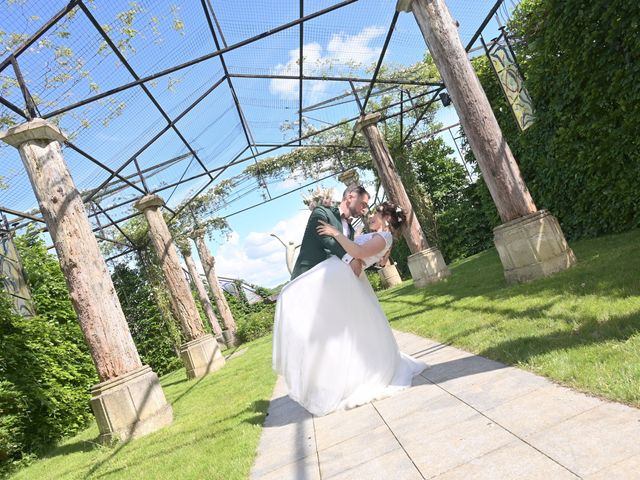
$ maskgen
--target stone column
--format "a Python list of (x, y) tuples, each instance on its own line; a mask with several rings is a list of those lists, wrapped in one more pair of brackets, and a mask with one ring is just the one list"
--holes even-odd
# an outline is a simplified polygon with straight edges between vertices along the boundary
[[(538, 211), (523, 179), (520, 170), (504, 137), (489, 103), (458, 35), (457, 26), (450, 13), (444, 0), (398, 0), (397, 11), (412, 11), (430, 52), (446, 86), (484, 178), (504, 224), (494, 230), (494, 240), (504, 267), (507, 282), (530, 280), (568, 268), (575, 263), (574, 254), (568, 246), (555, 218), (547, 212)], [(522, 241), (527, 236), (528, 241)]]
[(196, 265), (192, 256), (191, 249), (187, 246), (179, 248), (182, 254), (186, 264), (193, 283), (197, 292), (204, 311), (209, 321), (211, 327), (218, 341), (224, 343), (222, 336), (222, 329), (215, 314), (210, 300), (203, 283), (198, 273)]
[(398, 285), (402, 283), (402, 280), (397, 269), (396, 265), (390, 263), (385, 266), (379, 270), (379, 274), (383, 288), (391, 288)]
[(188, 378), (195, 378), (203, 376), (218, 369), (223, 366), (224, 360), (215, 338), (209, 334), (205, 334), (199, 313), (187, 282), (183, 274), (179, 261), (177, 252), (167, 225), (159, 208), (165, 203), (158, 195), (147, 195), (135, 202), (135, 207), (144, 213), (149, 225), (149, 235), (160, 263), (170, 296), (171, 307), (174, 315), (178, 320), (186, 342), (180, 348), (180, 354), (186, 368)]
[(172, 422), (172, 409), (167, 403), (156, 374), (147, 366), (142, 364), (132, 338), (105, 262), (101, 254), (80, 195), (74, 184), (63, 157), (61, 145), (67, 138), (59, 128), (42, 119), (37, 118), (0, 134), (0, 139), (18, 149), (54, 244), (76, 313), (99, 377), (100, 383), (92, 388), (91, 404), (99, 428), (101, 441), (124, 440), (155, 431)]
[(402, 207), (406, 214), (407, 222), (402, 228), (402, 232), (412, 254), (408, 258), (408, 265), (416, 287), (421, 288), (449, 276), (450, 273), (438, 248), (429, 246), (395, 166), (393, 159), (381, 133), (377, 127), (377, 123), (381, 117), (380, 113), (362, 115), (355, 125), (356, 131), (362, 131), (370, 149), (374, 164), (386, 192), (391, 201)]
[(236, 325), (233, 316), (218, 280), (215, 270), (215, 258), (211, 254), (205, 242), (205, 233), (204, 229), (198, 229), (193, 231), (191, 236), (196, 246), (205, 274), (213, 295), (218, 311), (222, 318), (225, 329), (224, 333), (227, 345), (236, 345), (236, 339), (235, 339)]

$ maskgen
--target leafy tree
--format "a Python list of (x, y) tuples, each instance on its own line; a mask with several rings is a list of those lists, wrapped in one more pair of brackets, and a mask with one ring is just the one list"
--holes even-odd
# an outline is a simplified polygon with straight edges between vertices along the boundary
[(161, 309), (154, 286), (140, 269), (124, 264), (119, 264), (114, 269), (112, 276), (115, 288), (118, 295), (133, 338), (143, 363), (150, 365), (159, 376), (181, 367), (181, 363), (178, 358), (176, 348), (180, 341), (179, 332), (172, 317), (168, 317)]
[(459, 202), (463, 191), (469, 182), (465, 168), (451, 156), (455, 152), (439, 136), (425, 141), (417, 142), (410, 146), (410, 155), (416, 173), (416, 178), (429, 193), (435, 213), (441, 213)]

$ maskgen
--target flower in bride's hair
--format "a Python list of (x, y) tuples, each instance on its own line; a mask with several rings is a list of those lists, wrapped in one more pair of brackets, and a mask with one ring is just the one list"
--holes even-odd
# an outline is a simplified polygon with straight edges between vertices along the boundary
[(396, 213), (402, 213), (403, 211), (401, 207), (399, 206), (397, 206), (396, 211)]

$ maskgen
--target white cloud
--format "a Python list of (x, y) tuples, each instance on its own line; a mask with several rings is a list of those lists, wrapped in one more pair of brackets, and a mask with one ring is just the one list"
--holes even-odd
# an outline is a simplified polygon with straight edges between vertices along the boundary
[(310, 212), (306, 210), (302, 210), (290, 218), (280, 221), (267, 231), (263, 232), (251, 232), (244, 238), (234, 231), (228, 240), (216, 250), (216, 272), (219, 276), (242, 279), (250, 283), (268, 287), (274, 287), (288, 280), (290, 276), (285, 264), (285, 247), (275, 238), (269, 235), (273, 233), (277, 235), (285, 242), (292, 241), (297, 243), (301, 241)]
[[(283, 98), (290, 99), (297, 99), (299, 91), (299, 81), (294, 79), (289, 80), (285, 79), (273, 79), (270, 83), (270, 92)], [(299, 49), (289, 50), (289, 61), (285, 64), (279, 64), (274, 67), (274, 75), (299, 75)], [(321, 47), (318, 43), (305, 44), (303, 50), (304, 54), (305, 74), (309, 74), (309, 65), (316, 65), (322, 62)]]
[(370, 26), (365, 28), (358, 34), (350, 36), (343, 33), (337, 34), (333, 34), (328, 44), (327, 49), (331, 58), (340, 63), (346, 64), (355, 63), (361, 65), (365, 65), (375, 62), (378, 58), (381, 52), (381, 48), (372, 48), (368, 45), (371, 41), (381, 36), (385, 33), (385, 29), (381, 27)]
[[(381, 27), (371, 26), (354, 35), (348, 35), (344, 33), (332, 34), (326, 48), (326, 54), (323, 54), (322, 46), (316, 42), (305, 44), (303, 49), (304, 61), (304, 74), (316, 76), (329, 72), (332, 66), (336, 64), (351, 65), (359, 67), (368, 65), (376, 61), (382, 48), (373, 48), (368, 44), (385, 33), (385, 29)], [(299, 91), (299, 80), (273, 79), (270, 83), (270, 92), (286, 99), (297, 99)], [(289, 50), (289, 61), (285, 64), (279, 64), (274, 67), (274, 75), (299, 75), (299, 49)], [(319, 98), (326, 88), (327, 83), (322, 81), (305, 82), (305, 91), (312, 102)]]

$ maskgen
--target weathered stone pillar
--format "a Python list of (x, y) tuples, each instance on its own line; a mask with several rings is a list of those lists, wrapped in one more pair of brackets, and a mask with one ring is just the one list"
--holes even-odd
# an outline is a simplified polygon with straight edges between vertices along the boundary
[(385, 266), (379, 270), (379, 274), (383, 288), (391, 288), (398, 285), (402, 283), (402, 280), (397, 269), (396, 265), (390, 263)]
[[(494, 240), (505, 270), (505, 276), (508, 281), (530, 280), (568, 268), (575, 263), (575, 257), (566, 242), (556, 220), (547, 212), (539, 212), (527, 188), (515, 159), (504, 137), (489, 103), (459, 37), (456, 24), (451, 15), (444, 0), (398, 0), (397, 11), (412, 11), (425, 40), (429, 50), (446, 86), (489, 190), (504, 224), (494, 230)], [(555, 226), (539, 230), (540, 218), (544, 218), (543, 223)], [(530, 235), (528, 242), (519, 241), (523, 235)], [(509, 234), (514, 229), (520, 233)], [(528, 222), (532, 224), (528, 227), (523, 226)]]
[(87, 343), (101, 383), (92, 388), (91, 406), (95, 414), (102, 441), (133, 438), (159, 429), (173, 421), (172, 409), (167, 403), (156, 374), (149, 367), (142, 364), (129, 330), (109, 273), (94, 236), (81, 198), (64, 161), (60, 143), (67, 139), (59, 128), (42, 119), (34, 119), (24, 124), (11, 128), (0, 135), (0, 139), (18, 149), (54, 244), (78, 320)]
[(222, 329), (219, 324), (211, 303), (199, 274), (195, 263), (192, 256), (191, 248), (185, 245), (184, 247), (181, 246), (180, 250), (183, 256), (193, 283), (197, 292), (204, 311), (209, 321), (211, 327), (218, 341), (224, 343)]
[(191, 236), (196, 246), (206, 277), (211, 289), (219, 313), (222, 318), (225, 328), (225, 337), (228, 345), (235, 345), (236, 341), (235, 337), (236, 325), (234, 319), (216, 275), (215, 270), (215, 259), (211, 254), (205, 242), (205, 233), (204, 229), (198, 229), (193, 231)]
[(197, 308), (179, 262), (178, 255), (169, 230), (160, 210), (160, 206), (164, 205), (164, 201), (157, 195), (146, 195), (136, 202), (135, 207), (144, 213), (149, 225), (149, 236), (159, 259), (165, 280), (167, 284), (173, 313), (178, 320), (184, 336), (187, 341), (180, 348), (180, 354), (186, 368), (188, 378), (195, 378), (203, 376), (218, 369), (223, 366), (224, 360), (214, 336), (205, 333)]
[(402, 207), (406, 214), (407, 221), (402, 230), (403, 235), (412, 254), (408, 258), (408, 264), (415, 286), (420, 288), (449, 276), (450, 273), (438, 248), (429, 246), (397, 171), (392, 157), (377, 124), (381, 117), (379, 113), (362, 115), (355, 126), (356, 132), (361, 130), (369, 146), (373, 161), (386, 193), (391, 201)]

